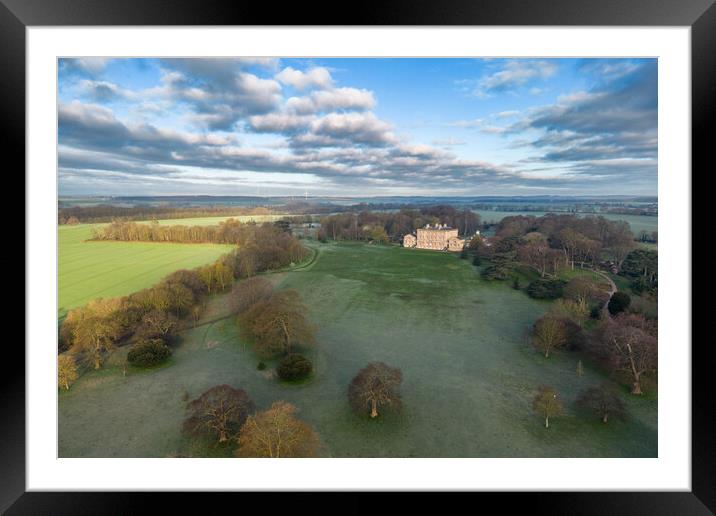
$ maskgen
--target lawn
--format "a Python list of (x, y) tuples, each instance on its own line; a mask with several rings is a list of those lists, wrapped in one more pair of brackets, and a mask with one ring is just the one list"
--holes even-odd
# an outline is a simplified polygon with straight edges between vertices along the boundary
[[(475, 267), (455, 255), (397, 247), (344, 243), (320, 245), (317, 259), (308, 268), (268, 275), (278, 288), (295, 288), (301, 293), (318, 328), (316, 347), (306, 353), (315, 361), (316, 372), (311, 381), (298, 385), (281, 384), (264, 371), (256, 370), (257, 358), (240, 339), (232, 317), (186, 331), (169, 364), (156, 370), (122, 374), (120, 364), (126, 349), (118, 350), (107, 369), (84, 374), (70, 390), (59, 392), (59, 456), (64, 457), (161, 457), (179, 455), (223, 455), (227, 450), (203, 448), (181, 436), (185, 395), (193, 398), (214, 384), (227, 383), (246, 390), (260, 408), (268, 407), (272, 401), (283, 399), (297, 405), (300, 417), (314, 426), (322, 438), (325, 455), (335, 457), (655, 457), (657, 453), (657, 402), (654, 395), (638, 399), (621, 390), (632, 416), (625, 422), (614, 421), (605, 426), (596, 419), (579, 415), (572, 404), (579, 390), (607, 379), (585, 362), (584, 376), (576, 375), (578, 356), (566, 351), (546, 359), (526, 344), (525, 331), (549, 308), (549, 302), (534, 300), (504, 283), (485, 282)], [(347, 385), (359, 369), (375, 359), (403, 369), (403, 411), (398, 413), (385, 412), (375, 420), (351, 413), (346, 398)], [(538, 386), (545, 383), (555, 386), (565, 400), (566, 416), (552, 420), (549, 430), (531, 412), (531, 401)], [(225, 296), (213, 298), (205, 320), (212, 320), (226, 311)]]
[(69, 309), (86, 304), (90, 300), (100, 297), (112, 297), (124, 295), (152, 285), (168, 274), (180, 268), (193, 268), (213, 261), (229, 250), (232, 246), (209, 244), (187, 244), (128, 242), (86, 242), (91, 237), (92, 225), (80, 225), (78, 226), (60, 226), (58, 230), (58, 314), (61, 318)]

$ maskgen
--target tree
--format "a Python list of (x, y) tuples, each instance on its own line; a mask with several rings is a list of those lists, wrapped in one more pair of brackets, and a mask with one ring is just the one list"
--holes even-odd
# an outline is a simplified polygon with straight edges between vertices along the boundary
[(258, 302), (268, 299), (273, 293), (273, 286), (269, 281), (261, 277), (252, 277), (237, 283), (234, 287), (229, 295), (229, 303), (234, 313), (243, 313)]
[(372, 241), (383, 244), (388, 243), (389, 238), (383, 226), (375, 225), (370, 231), (369, 236)]
[(564, 322), (552, 316), (546, 315), (537, 320), (534, 326), (533, 331), (532, 342), (535, 347), (544, 354), (547, 359), (551, 350), (564, 346), (566, 342), (566, 334)]
[(351, 382), (348, 389), (349, 402), (356, 411), (361, 413), (369, 409), (371, 418), (378, 417), (378, 407), (388, 405), (399, 409), (401, 405), (401, 400), (399, 389), (403, 377), (400, 369), (389, 366), (382, 362), (371, 362), (365, 368), (361, 369)]
[(63, 387), (68, 391), (70, 386), (78, 377), (77, 366), (73, 356), (66, 354), (58, 355), (58, 386)]
[(204, 392), (200, 397), (190, 402), (187, 406), (187, 417), (184, 422), (183, 428), (186, 433), (196, 436), (207, 435), (217, 439), (220, 444), (235, 438), (250, 413), (254, 411), (254, 405), (245, 391), (223, 384), (212, 387)]
[(137, 330), (136, 335), (146, 338), (160, 338), (166, 340), (171, 336), (178, 323), (177, 318), (172, 314), (156, 309), (154, 309), (144, 315), (140, 326)]
[(95, 370), (100, 369), (102, 364), (104, 354), (110, 351), (114, 348), (114, 342), (118, 333), (118, 327), (117, 322), (110, 317), (104, 317), (100, 314), (90, 311), (90, 313), (83, 317), (77, 324), (74, 330), (73, 340), (74, 342), (73, 349), (82, 353), (86, 360), (90, 362)]
[(239, 315), (239, 322), (243, 334), (253, 342), (255, 350), (259, 355), (268, 357), (283, 353), (290, 355), (295, 344), (312, 345), (315, 339), (315, 331), (313, 326), (306, 318), (306, 307), (302, 302), (297, 291), (290, 289), (275, 292), (268, 298), (255, 303), (251, 308)]
[(482, 272), (483, 277), (490, 280), (506, 280), (510, 275), (511, 270), (515, 267), (515, 252), (511, 251), (507, 251), (505, 252), (495, 252), (492, 256), (489, 264)]
[(655, 371), (658, 365), (658, 341), (655, 323), (647, 320), (641, 314), (621, 314), (614, 318), (607, 318), (604, 322), (601, 344), (611, 364), (615, 369), (629, 372), (633, 380), (631, 393), (637, 395), (642, 395), (641, 378), (644, 373)]
[(230, 285), (233, 280), (234, 275), (231, 269), (227, 266), (220, 262), (215, 263), (214, 280), (218, 286), (221, 291), (223, 291)]
[(153, 338), (139, 340), (132, 346), (127, 355), (127, 362), (136, 367), (151, 367), (160, 364), (169, 358), (171, 352), (162, 339)]
[(589, 312), (586, 305), (571, 300), (557, 299), (550, 308), (549, 313), (552, 317), (563, 320), (568, 320), (580, 326), (584, 323), (589, 316)]
[(633, 278), (643, 277), (650, 283), (656, 283), (658, 271), (658, 254), (655, 250), (637, 249), (628, 254), (623, 263), (620, 272), (621, 275)]
[(634, 237), (627, 222), (623, 221), (613, 221), (604, 242), (608, 252), (616, 263), (618, 269), (620, 269), (625, 258), (635, 246), (634, 241)]
[(555, 299), (562, 296), (565, 284), (564, 280), (553, 278), (540, 278), (530, 282), (527, 288), (527, 292), (529, 296), (538, 299)]
[(607, 423), (610, 416), (623, 419), (626, 413), (625, 406), (615, 389), (611, 387), (608, 384), (604, 383), (599, 386), (594, 386), (586, 389), (581, 392), (576, 400), (576, 404), (584, 409), (591, 411), (601, 418), (603, 423)]
[(301, 355), (297, 354), (293, 354), (286, 357), (282, 360), (277, 368), (277, 373), (280, 378), (284, 380), (298, 380), (306, 378), (312, 373), (313, 369), (312, 363), (308, 359)]
[(215, 280), (214, 276), (215, 272), (215, 269), (213, 265), (207, 265), (198, 269), (198, 274), (202, 281), (203, 281), (206, 288), (207, 292), (211, 293), (214, 286)]
[(316, 457), (318, 453), (320, 442), (317, 434), (309, 425), (295, 417), (296, 407), (284, 401), (278, 401), (273, 403), (269, 409), (255, 415), (249, 416), (241, 428), (238, 439), (239, 445), (235, 454), (240, 457), (284, 458), (291, 457)]
[(169, 283), (178, 283), (183, 285), (192, 291), (193, 295), (197, 298), (207, 292), (207, 289), (205, 284), (196, 270), (180, 269), (170, 274), (164, 278), (164, 282)]
[(563, 406), (558, 393), (555, 389), (549, 386), (543, 385), (539, 387), (538, 392), (533, 401), (532, 406), (534, 413), (544, 418), (545, 422), (545, 427), (549, 429), (549, 417), (557, 417), (561, 415), (563, 411)]
[(606, 301), (608, 294), (604, 289), (599, 287), (598, 283), (592, 278), (585, 276), (579, 276), (570, 280), (564, 288), (564, 297), (585, 306), (593, 302), (597, 302), (602, 306)]
[(607, 306), (608, 310), (611, 315), (616, 315), (625, 311), (629, 306), (631, 302), (630, 296), (624, 292), (618, 291), (613, 294), (610, 299)]
[(202, 308), (201, 304), (196, 304), (194, 305), (193, 305), (190, 311), (194, 325), (195, 327), (202, 314)]

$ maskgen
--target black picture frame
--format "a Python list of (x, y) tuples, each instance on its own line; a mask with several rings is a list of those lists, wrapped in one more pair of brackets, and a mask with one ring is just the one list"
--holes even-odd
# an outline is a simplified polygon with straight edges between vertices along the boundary
[[(705, 163), (714, 130), (716, 79), (716, 7), (713, 0), (545, 0), (528, 2), (521, 0), (453, 0), (448, 2), (387, 0), (362, 2), (358, 8), (342, 11), (337, 4), (321, 9), (318, 4), (294, 3), (276, 7), (269, 4), (181, 0), (0, 0), (0, 53), (3, 70), (0, 74), (0, 124), (6, 149), (5, 158), (25, 170), (25, 31), (28, 26), (139, 25), (486, 25), (655, 26), (691, 26), (692, 114), (692, 156), (694, 164)], [(528, 504), (532, 512), (558, 514), (710, 514), (716, 511), (716, 432), (712, 418), (713, 412), (708, 379), (711, 370), (708, 341), (695, 341), (692, 350), (692, 492), (653, 492), (480, 494), (489, 499), (497, 498), (502, 510)], [(16, 348), (17, 357), (4, 356), (15, 366), (2, 376), (0, 442), (0, 511), (9, 514), (126, 514), (148, 509), (148, 497), (161, 498), (161, 504), (175, 503), (190, 511), (198, 501), (187, 499), (186, 494), (160, 494), (92, 493), (25, 493), (25, 354)], [(353, 493), (354, 503), (342, 504), (340, 512), (366, 512), (376, 499)], [(411, 494), (411, 501), (422, 505), (422, 494)]]

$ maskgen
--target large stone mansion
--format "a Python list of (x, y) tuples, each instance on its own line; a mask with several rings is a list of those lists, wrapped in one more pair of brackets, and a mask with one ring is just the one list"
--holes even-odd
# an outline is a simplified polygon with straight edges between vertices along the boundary
[(416, 234), (408, 234), (403, 237), (403, 247), (458, 252), (464, 248), (465, 244), (465, 239), (458, 238), (458, 229), (448, 227), (447, 225), (437, 224), (433, 228), (429, 224), (422, 228), (416, 229)]

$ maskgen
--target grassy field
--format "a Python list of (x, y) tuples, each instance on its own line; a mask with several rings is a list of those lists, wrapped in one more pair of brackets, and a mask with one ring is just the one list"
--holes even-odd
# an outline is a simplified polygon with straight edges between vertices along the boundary
[(85, 242), (91, 235), (92, 225), (81, 225), (77, 226), (60, 226), (58, 230), (58, 314), (61, 318), (69, 309), (82, 305), (95, 298), (122, 296), (152, 285), (168, 274), (180, 268), (192, 268), (213, 261), (232, 247), (227, 245), (203, 244), (185, 244), (130, 242)]
[[(186, 331), (169, 364), (158, 369), (122, 375), (120, 366), (127, 349), (119, 349), (105, 370), (84, 374), (70, 390), (59, 393), (59, 456), (64, 457), (163, 457), (173, 455), (223, 455), (227, 450), (205, 448), (182, 437), (180, 430), (184, 412), (184, 395), (194, 398), (212, 385), (227, 383), (245, 389), (261, 409), (281, 398), (297, 405), (300, 417), (315, 427), (322, 439), (327, 457), (654, 457), (657, 453), (657, 403), (654, 395), (636, 399), (621, 389), (632, 416), (625, 422), (614, 421), (605, 426), (594, 417), (581, 417), (572, 406), (578, 391), (606, 379), (585, 362), (585, 375), (576, 375), (577, 354), (563, 352), (546, 360), (525, 342), (525, 331), (549, 306), (549, 302), (534, 300), (502, 283), (484, 282), (475, 267), (454, 255), (395, 247), (344, 243), (320, 245), (317, 259), (308, 267), (267, 276), (280, 288), (297, 288), (310, 308), (310, 317), (318, 325), (317, 346), (308, 352), (317, 369), (311, 381), (298, 385), (282, 384), (256, 368), (257, 358), (241, 341), (232, 317)], [(358, 370), (374, 359), (402, 368), (404, 409), (400, 414), (385, 412), (376, 421), (351, 413), (346, 398), (347, 385)], [(531, 414), (531, 399), (542, 382), (555, 386), (565, 398), (566, 414), (545, 429), (541, 420)], [(213, 320), (226, 312), (225, 296), (212, 299), (205, 320)]]

